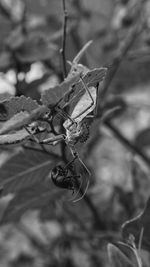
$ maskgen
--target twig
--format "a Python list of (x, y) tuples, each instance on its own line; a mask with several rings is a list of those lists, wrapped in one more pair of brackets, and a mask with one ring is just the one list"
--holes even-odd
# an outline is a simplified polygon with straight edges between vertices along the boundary
[(60, 52), (62, 56), (63, 67), (63, 71), (64, 79), (67, 75), (66, 60), (66, 39), (67, 31), (67, 27), (68, 13), (67, 13), (65, 0), (62, 0), (63, 8), (64, 17), (63, 26), (63, 30), (62, 45), (62, 49), (61, 47)]
[(113, 123), (109, 120), (106, 120), (103, 122), (106, 127), (112, 132), (114, 133), (118, 140), (122, 143), (132, 151), (136, 153), (137, 155), (141, 157), (148, 166), (149, 168), (150, 166), (150, 158), (140, 149), (127, 139), (125, 138), (119, 130), (119, 129), (116, 128)]
[(0, 14), (1, 12), (3, 16), (4, 15), (7, 19), (11, 21), (12, 19), (10, 11), (8, 10), (4, 4), (0, 1)]
[(141, 21), (141, 15), (143, 8), (143, 6), (146, 1), (147, 0), (141, 0), (139, 4), (138, 3), (137, 14), (137, 18), (138, 20), (132, 28), (128, 34), (127, 39), (122, 42), (121, 43), (119, 49), (118, 47), (118, 52), (117, 54), (112, 61), (108, 75), (105, 81), (103, 86), (103, 90), (101, 94), (101, 106), (103, 107), (105, 100), (106, 97), (108, 93), (109, 87), (120, 65), (120, 64), (130, 48), (137, 37), (141, 32), (145, 24), (144, 21), (145, 20)]
[(41, 147), (41, 149), (33, 146), (27, 146), (29, 145), (25, 146), (27, 145), (22, 145), (23, 148), (29, 150), (43, 152), (54, 158), (55, 160), (59, 160), (60, 159), (61, 161), (61, 157), (54, 153), (46, 150), (47, 149), (43, 150)]
[[(98, 214), (98, 210), (97, 208), (90, 197), (91, 196), (89, 196), (86, 194), (83, 199), (84, 199), (85, 202), (93, 215), (93, 217), (95, 220), (95, 225), (97, 229), (102, 230), (107, 230), (107, 227), (105, 223), (100, 217), (99, 212)], [(82, 192), (81, 192), (82, 194), (84, 193)]]

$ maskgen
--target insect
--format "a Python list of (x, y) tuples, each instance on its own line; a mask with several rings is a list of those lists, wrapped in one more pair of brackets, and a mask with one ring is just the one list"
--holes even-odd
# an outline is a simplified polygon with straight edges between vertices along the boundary
[[(89, 128), (88, 124), (84, 118), (88, 119), (90, 113), (95, 110), (97, 100), (99, 83), (103, 81), (106, 75), (108, 68), (97, 68), (90, 70), (86, 67), (78, 63), (80, 59), (83, 55), (87, 48), (91, 45), (92, 41), (88, 41), (73, 60), (71, 64), (71, 68), (66, 80), (60, 85), (53, 88), (42, 94), (42, 99), (43, 104), (47, 105), (50, 110), (49, 118), (48, 119), (51, 124), (55, 136), (47, 138), (42, 141), (43, 144), (55, 144), (63, 139), (69, 147), (72, 153), (73, 157), (77, 157), (77, 153), (75, 150), (74, 145), (79, 141), (84, 142), (88, 139), (89, 135)], [(65, 134), (60, 134), (55, 131), (54, 120), (57, 115), (61, 115), (65, 120), (63, 126), (66, 132)], [(70, 110), (66, 112), (66, 106)], [(71, 78), (76, 76), (75, 80)]]
[[(60, 134), (55, 137), (51, 137), (46, 139), (41, 142), (44, 144), (52, 144), (58, 141), (64, 140), (69, 147), (74, 158), (78, 158), (89, 174), (89, 172), (82, 161), (79, 157), (77, 152), (75, 148), (75, 144), (80, 141), (81, 143), (87, 140), (89, 133), (89, 128), (86, 120), (89, 116), (94, 110), (96, 106), (98, 86), (99, 82), (102, 82), (107, 72), (107, 68), (101, 68), (99, 69), (95, 69), (86, 73), (83, 77), (81, 76), (79, 81), (73, 85), (74, 93), (71, 98), (70, 92), (68, 92), (68, 97), (71, 108), (73, 109), (71, 115), (70, 115), (58, 106), (57, 107), (61, 115), (66, 119), (62, 126), (66, 129), (66, 134)], [(94, 116), (93, 114), (89, 117)], [(79, 98), (79, 94), (81, 95)]]
[[(88, 88), (84, 81), (84, 80), (81, 76), (81, 80), (75, 85), (79, 92), (84, 90), (84, 93), (79, 100), (75, 106), (75, 107), (70, 115), (63, 110), (62, 109), (62, 114), (66, 119), (63, 125), (66, 131), (66, 134), (61, 134), (56, 136), (56, 138), (49, 138), (42, 141), (43, 144), (51, 144), (56, 141), (60, 142), (58, 141), (64, 140), (70, 149), (73, 156), (73, 159), (65, 168), (60, 165), (54, 167), (51, 173), (51, 178), (55, 185), (64, 188), (71, 190), (74, 192), (75, 188), (79, 188), (78, 191), (80, 191), (81, 182), (79, 187), (78, 185), (78, 180), (80, 176), (70, 174), (68, 170), (69, 165), (70, 165), (77, 159), (79, 160), (89, 174), (90, 173), (83, 161), (80, 158), (76, 150), (75, 145), (78, 141), (82, 142), (86, 141), (89, 135), (89, 127), (85, 120), (91, 112), (95, 109), (96, 105), (97, 93), (97, 87), (92, 86)], [(80, 199), (82, 199), (86, 192), (89, 185), (89, 181), (87, 181), (86, 188)], [(96, 72), (97, 74), (97, 69)]]
[[(92, 70), (88, 70), (87, 68), (83, 68), (77, 63), (78, 59), (74, 63), (72, 70), (76, 72), (80, 66), (79, 77), (64, 94), (55, 104), (51, 103), (48, 106), (52, 112), (50, 113), (49, 120), (52, 124), (54, 119), (57, 114), (61, 115), (65, 120), (63, 124), (64, 130), (65, 128), (65, 133), (57, 133), (56, 131), (54, 136), (47, 138), (38, 143), (45, 144), (50, 144), (52, 145), (64, 140), (66, 144), (69, 148), (73, 156), (73, 160), (78, 159), (84, 167), (88, 174), (90, 174), (90, 172), (84, 163), (79, 156), (75, 146), (79, 142), (84, 142), (88, 139), (89, 135), (89, 126), (87, 122), (87, 119), (94, 116), (94, 111), (96, 107), (98, 94), (98, 89), (99, 85), (104, 79), (106, 75), (108, 68), (96, 68)], [(51, 173), (51, 177), (55, 185), (60, 186), (58, 187), (69, 189), (74, 191), (76, 181), (79, 177), (70, 174), (68, 170), (68, 166), (64, 167), (59, 165), (53, 169)], [(45, 102), (46, 95), (44, 95), (43, 99)], [(70, 110), (66, 112), (66, 107)], [(87, 183), (86, 189), (88, 186), (88, 181)]]
[(75, 157), (73, 160), (69, 162), (66, 166), (58, 165), (53, 168), (51, 172), (51, 178), (54, 184), (58, 187), (70, 190), (72, 190), (72, 194), (74, 194), (74, 193), (77, 188), (77, 192), (75, 196), (72, 200), (74, 201), (72, 202), (76, 202), (82, 199), (84, 196), (88, 188), (89, 184), (88, 182), (85, 191), (80, 198), (76, 199), (75, 199), (79, 192), (81, 191), (82, 194), (81, 186), (82, 188), (82, 180), (80, 183), (81, 177), (81, 175), (72, 174), (74, 173), (72, 166), (72, 164), (75, 160)]
[[(77, 185), (77, 179), (81, 178), (80, 177), (80, 175), (74, 175), (72, 174), (73, 172), (72, 165), (75, 159), (73, 159), (73, 160), (66, 165), (67, 166), (58, 165), (53, 168), (51, 172), (51, 178), (54, 184), (59, 187), (61, 188), (65, 188), (73, 191), (71, 192), (74, 193), (75, 188)], [(71, 172), (72, 170), (72, 173)]]

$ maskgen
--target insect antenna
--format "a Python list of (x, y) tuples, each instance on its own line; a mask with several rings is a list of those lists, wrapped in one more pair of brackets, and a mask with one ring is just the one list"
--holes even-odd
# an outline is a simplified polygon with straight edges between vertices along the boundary
[(70, 64), (77, 64), (80, 60), (84, 53), (87, 49), (92, 43), (94, 41), (91, 40), (87, 42), (79, 52), (73, 60), (74, 61)]

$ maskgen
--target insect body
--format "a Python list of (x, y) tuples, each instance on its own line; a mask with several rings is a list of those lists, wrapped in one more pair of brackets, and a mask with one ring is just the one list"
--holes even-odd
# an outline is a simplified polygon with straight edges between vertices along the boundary
[(62, 188), (69, 189), (67, 190), (72, 190), (73, 194), (74, 192), (74, 191), (78, 184), (77, 179), (80, 178), (80, 175), (71, 175), (71, 172), (69, 175), (69, 171), (68, 167), (62, 167), (61, 165), (57, 165), (59, 166), (54, 167), (51, 172), (51, 178), (54, 184), (59, 187)]
[(75, 145), (78, 141), (82, 143), (86, 142), (89, 136), (89, 126), (86, 121), (83, 121), (79, 123), (75, 123), (71, 125), (70, 126), (67, 130), (66, 128), (66, 135), (65, 140), (68, 145)]
[(88, 89), (89, 88), (84, 89), (87, 91), (85, 93), (78, 102), (73, 111), (70, 117), (71, 117), (71, 119), (69, 118), (65, 121), (63, 125), (66, 130), (66, 141), (69, 143), (75, 143), (80, 140), (82, 140), (84, 136), (86, 137), (85, 140), (86, 140), (89, 134), (88, 124), (85, 122), (84, 118), (86, 118), (88, 114), (92, 112), (95, 108), (96, 104), (97, 91), (95, 87), (91, 87)]
[[(74, 194), (75, 190), (77, 190), (77, 192), (75, 196), (72, 200), (74, 201), (72, 202), (76, 202), (82, 199), (85, 195), (87, 191), (89, 185), (89, 181), (87, 181), (87, 184), (85, 189), (83, 193), (82, 186), (82, 182), (81, 177), (82, 176), (73, 174), (74, 172), (72, 167), (72, 163), (74, 162), (76, 158), (74, 157), (72, 161), (70, 161), (64, 168), (62, 165), (58, 165), (52, 169), (51, 174), (51, 178), (54, 184), (58, 187), (70, 190), (72, 190), (72, 194)], [(75, 199), (78, 194), (79, 192), (81, 195), (82, 196), (77, 199)], [(71, 171), (72, 169), (72, 173)]]

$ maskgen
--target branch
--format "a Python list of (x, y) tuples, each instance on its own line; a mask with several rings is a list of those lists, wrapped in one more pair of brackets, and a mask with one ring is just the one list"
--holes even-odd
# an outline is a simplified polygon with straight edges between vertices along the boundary
[(142, 14), (144, 3), (148, 0), (141, 0), (137, 8), (137, 20), (138, 20), (129, 32), (127, 38), (122, 42), (121, 43), (119, 49), (118, 47), (118, 52), (112, 61), (112, 63), (109, 70), (108, 75), (105, 81), (103, 86), (103, 90), (101, 94), (101, 103), (102, 103), (100, 107), (102, 108), (104, 104), (105, 100), (106, 97), (108, 93), (109, 87), (123, 59), (126, 55), (128, 51), (133, 44), (138, 35), (141, 33), (145, 24), (143, 18), (142, 19)]
[(0, 13), (6, 17), (7, 19), (11, 21), (12, 20), (11, 13), (10, 12), (4, 4), (0, 1)]
[(43, 148), (40, 144), (41, 148), (41, 149), (37, 147), (26, 145), (22, 145), (23, 148), (29, 150), (43, 152), (54, 158), (55, 160), (59, 160), (60, 159), (61, 161), (61, 157), (58, 155), (45, 149), (45, 146), (43, 150)]
[[(107, 228), (106, 223), (102, 220), (100, 216), (97, 208), (90, 197), (91, 196), (89, 196), (86, 194), (83, 199), (87, 205), (92, 214), (95, 221), (95, 225), (97, 229), (99, 229), (103, 231), (103, 230), (107, 230)], [(84, 193), (82, 192), (81, 192), (82, 194)]]
[(114, 134), (120, 142), (128, 148), (133, 152), (142, 158), (146, 164), (147, 164), (149, 168), (150, 166), (150, 158), (140, 149), (127, 139), (125, 138), (119, 130), (119, 129), (116, 128), (110, 120), (106, 120), (103, 122), (106, 127), (112, 132), (114, 133)]
[(63, 6), (64, 21), (63, 22), (63, 32), (62, 45), (62, 49), (61, 47), (60, 52), (62, 56), (63, 67), (63, 71), (64, 79), (67, 75), (66, 60), (66, 41), (67, 29), (68, 13), (67, 13), (65, 0), (62, 0)]

